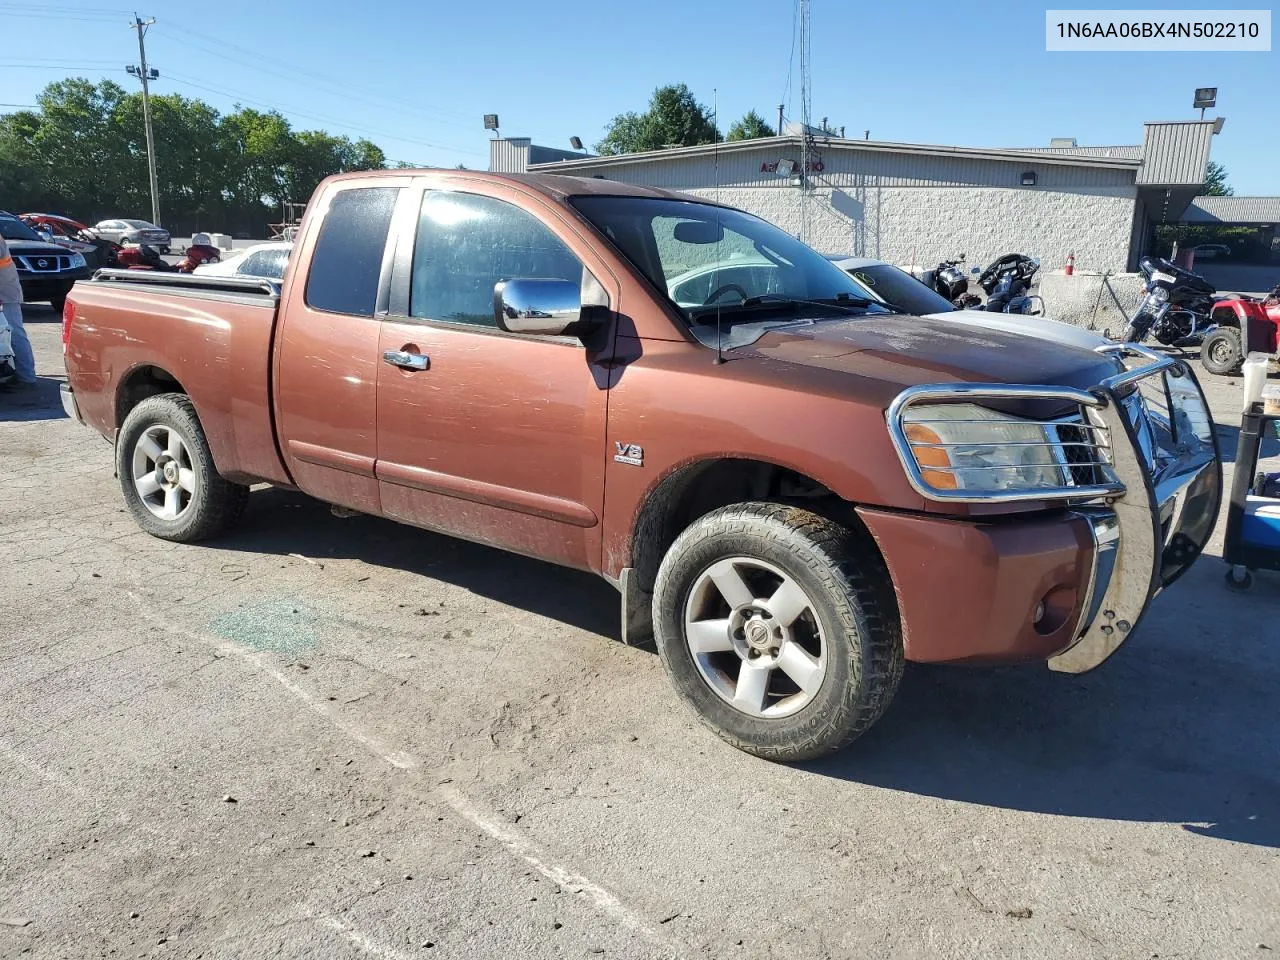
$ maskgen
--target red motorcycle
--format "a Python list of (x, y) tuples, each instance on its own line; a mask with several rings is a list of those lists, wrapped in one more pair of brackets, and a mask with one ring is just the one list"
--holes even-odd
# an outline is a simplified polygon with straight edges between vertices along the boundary
[(186, 249), (184, 257), (175, 264), (171, 264), (164, 260), (156, 248), (148, 244), (136, 245), (130, 244), (123, 247), (117, 256), (120, 267), (131, 270), (151, 270), (162, 272), (192, 273), (199, 265), (220, 261), (220, 252), (218, 248), (205, 244), (193, 244)]
[(1211, 373), (1222, 375), (1238, 374), (1244, 358), (1251, 352), (1261, 352), (1275, 357), (1280, 350), (1280, 283), (1265, 298), (1239, 297), (1219, 300), (1214, 304), (1210, 319), (1212, 324), (1202, 343), (1201, 356), (1204, 368)]

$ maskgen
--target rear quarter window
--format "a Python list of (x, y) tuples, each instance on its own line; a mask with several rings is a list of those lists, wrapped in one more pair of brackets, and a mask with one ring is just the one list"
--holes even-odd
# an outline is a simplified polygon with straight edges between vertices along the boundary
[(382, 264), (390, 223), (399, 191), (398, 187), (342, 189), (333, 196), (319, 232), (308, 273), (305, 298), (308, 306), (321, 311), (354, 315), (372, 316), (375, 310)]

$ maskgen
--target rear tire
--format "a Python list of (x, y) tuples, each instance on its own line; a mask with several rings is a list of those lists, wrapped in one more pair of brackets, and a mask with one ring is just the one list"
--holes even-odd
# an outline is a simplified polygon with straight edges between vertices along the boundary
[(1237, 374), (1244, 359), (1241, 331), (1234, 327), (1221, 327), (1209, 334), (1204, 340), (1201, 346), (1201, 358), (1205, 369), (1213, 374), (1225, 376)]
[(652, 601), (658, 652), (679, 696), (712, 731), (741, 750), (772, 761), (790, 762), (816, 758), (843, 747), (869, 729), (888, 707), (900, 682), (905, 656), (891, 580), (872, 538), (805, 509), (780, 503), (755, 502), (727, 506), (698, 519), (677, 538), (660, 565)]
[(50, 299), (49, 303), (53, 310), (60, 315), (61, 315), (65, 306), (66, 296), (62, 295)]
[(116, 443), (116, 464), (126, 504), (138, 525), (146, 532), (161, 539), (187, 543), (209, 538), (226, 530), (241, 516), (247, 504), (249, 489), (219, 476), (194, 407), (186, 395), (170, 393), (153, 396), (141, 401), (126, 417)]

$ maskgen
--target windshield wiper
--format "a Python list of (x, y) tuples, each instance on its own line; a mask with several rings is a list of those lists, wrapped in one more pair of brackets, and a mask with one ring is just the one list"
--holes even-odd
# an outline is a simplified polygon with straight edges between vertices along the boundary
[(714, 313), (731, 314), (742, 312), (755, 312), (767, 309), (789, 308), (793, 310), (805, 305), (841, 310), (850, 314), (860, 314), (869, 307), (875, 306), (894, 313), (903, 312), (878, 301), (844, 295), (828, 299), (806, 299), (777, 294), (757, 295), (735, 303), (706, 305), (688, 309), (690, 318), (703, 317)]

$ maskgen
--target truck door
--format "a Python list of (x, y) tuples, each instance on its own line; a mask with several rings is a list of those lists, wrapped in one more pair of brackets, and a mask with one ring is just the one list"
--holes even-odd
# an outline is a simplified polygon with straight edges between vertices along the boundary
[(291, 475), (302, 490), (324, 501), (371, 513), (380, 512), (374, 468), (377, 451), (376, 419), (379, 325), (374, 315), (385, 298), (390, 271), (389, 228), (401, 187), (389, 187), (382, 181), (345, 180), (323, 198), (329, 209), (314, 213), (322, 218), (298, 246), (293, 269), (285, 279), (275, 361), (273, 390), (280, 447)]
[(576, 338), (507, 334), (496, 328), (493, 289), (498, 280), (525, 277), (596, 280), (617, 305), (615, 281), (582, 238), (553, 210), (505, 185), (467, 182), (455, 190), (424, 189), (409, 242), (400, 243), (389, 316), (382, 321), (379, 346), (377, 471), (383, 514), (414, 524), (580, 568), (599, 569), (604, 482), (608, 374), (597, 355)]

